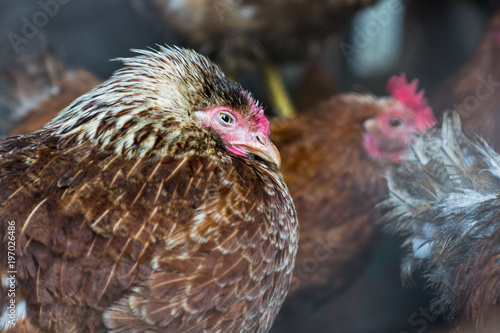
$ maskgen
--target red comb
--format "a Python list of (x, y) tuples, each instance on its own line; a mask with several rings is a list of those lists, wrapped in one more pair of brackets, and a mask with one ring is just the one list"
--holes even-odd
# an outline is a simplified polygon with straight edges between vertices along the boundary
[(424, 132), (437, 123), (432, 110), (429, 106), (426, 98), (424, 98), (424, 89), (417, 93), (418, 80), (414, 79), (411, 83), (407, 82), (406, 74), (403, 73), (399, 76), (394, 76), (390, 78), (387, 84), (387, 92), (391, 94), (395, 99), (404, 104), (414, 112), (416, 120), (416, 126), (420, 131)]

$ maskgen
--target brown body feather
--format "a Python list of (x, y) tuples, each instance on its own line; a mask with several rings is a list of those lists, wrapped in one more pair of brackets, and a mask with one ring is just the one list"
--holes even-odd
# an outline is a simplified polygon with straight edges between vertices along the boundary
[[(158, 66), (186, 68), (186, 77), (164, 73), (171, 81), (180, 80), (179, 87), (159, 82), (149, 87), (149, 79), (156, 83), (155, 70), (135, 76), (138, 91), (117, 80), (111, 79), (74, 103), (42, 130), (24, 136), (7, 138), (0, 143), (0, 230), (6, 230), (8, 221), (16, 221), (17, 276), (19, 296), (27, 301), (27, 319), (42, 331), (59, 332), (216, 332), (266, 332), (270, 327), (286, 295), (292, 272), (297, 239), (297, 224), (293, 204), (275, 166), (259, 160), (232, 155), (221, 147), (220, 140), (207, 130), (180, 126), (177, 113), (158, 110), (154, 120), (163, 127), (154, 129), (148, 117), (153, 115), (139, 113), (132, 127), (116, 125), (130, 113), (124, 112), (112, 121), (106, 117), (96, 120), (105, 109), (133, 105), (124, 96), (146, 103), (159, 103), (140, 89), (151, 88), (152, 97), (163, 88), (163, 99), (174, 98), (177, 91), (185, 94), (172, 104), (197, 109), (203, 105), (184, 105), (183, 101), (209, 105), (215, 100), (247, 112), (248, 95), (231, 96), (232, 86), (225, 82), (211, 82), (223, 78), (217, 69), (195, 54), (186, 51), (166, 50), (168, 55), (141, 59)], [(201, 87), (206, 100), (195, 91), (182, 90), (182, 85), (189, 84), (194, 89)], [(6, 274), (6, 255), (0, 259), (2, 277)], [(134, 75), (134, 70), (126, 69), (116, 77), (123, 81), (128, 71)], [(1, 243), (3, 249), (8, 241), (3, 233)], [(129, 60), (132, 66), (138, 66), (139, 60)], [(85, 129), (95, 129), (96, 138)], [(148, 143), (155, 133), (154, 146)], [(173, 58), (179, 51), (181, 60)], [(129, 145), (120, 140), (133, 140)], [(116, 96), (102, 95), (106, 91)], [(124, 134), (132, 131), (130, 139)]]

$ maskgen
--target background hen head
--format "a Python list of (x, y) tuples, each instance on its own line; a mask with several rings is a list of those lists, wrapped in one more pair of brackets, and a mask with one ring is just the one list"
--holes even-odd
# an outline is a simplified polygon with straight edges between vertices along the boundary
[[(74, 136), (79, 140), (85, 138), (107, 150), (111, 150), (129, 157), (170, 154), (191, 154), (195, 151), (207, 154), (213, 153), (220, 154), (227, 150), (239, 156), (247, 156), (251, 153), (279, 166), (279, 152), (268, 139), (269, 123), (264, 115), (264, 111), (251, 96), (238, 85), (227, 80), (217, 65), (192, 51), (183, 49), (161, 47), (160, 51), (146, 50), (133, 50), (142, 55), (134, 58), (121, 59), (128, 67), (116, 72), (111, 79), (78, 99), (46, 125), (45, 129), (55, 127), (59, 135)], [(215, 138), (216, 143), (212, 148), (209, 143)]]
[(432, 110), (428, 105), (423, 90), (417, 93), (418, 80), (415, 79), (409, 84), (404, 73), (399, 76), (394, 76), (388, 81), (387, 90), (394, 98), (379, 101), (387, 104), (382, 108), (383, 112), (375, 117), (369, 119), (364, 122), (364, 127), (365, 131), (364, 138), (366, 147), (372, 157), (381, 158), (389, 158), (396, 162), (400, 161), (401, 156), (405, 151), (413, 139), (420, 133), (424, 133), (428, 129), (437, 123)]

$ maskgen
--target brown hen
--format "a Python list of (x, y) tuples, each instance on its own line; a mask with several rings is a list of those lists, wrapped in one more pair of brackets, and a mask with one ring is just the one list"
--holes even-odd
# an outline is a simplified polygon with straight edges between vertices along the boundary
[(15, 297), (7, 297), (6, 290), (2, 290), (2, 306), (12, 301), (25, 302), (25, 324), (18, 323), (19, 327), (35, 327), (43, 332), (267, 332), (284, 300), (290, 282), (298, 238), (296, 213), (287, 189), (278, 171), (279, 154), (269, 139), (269, 123), (255, 100), (239, 86), (227, 80), (217, 66), (192, 51), (174, 48), (162, 48), (158, 51), (137, 51), (141, 56), (123, 60), (127, 66), (93, 90), (77, 99), (41, 130), (0, 140), (0, 246), (5, 250), (15, 240), (15, 250), (10, 259), (4, 254), (0, 260), (2, 288), (7, 288), (10, 271), (15, 271)]
[(282, 171), (295, 203), (300, 223), (299, 249), (288, 299), (300, 296), (318, 301), (324, 299), (353, 279), (364, 266), (371, 255), (379, 229), (375, 223), (380, 214), (373, 208), (387, 192), (384, 175), (387, 168), (396, 163), (417, 134), (425, 131), (435, 123), (432, 111), (427, 105), (422, 93), (416, 94), (417, 82), (408, 85), (404, 76), (391, 78), (388, 84), (388, 90), (394, 97), (379, 98), (371, 95), (349, 94), (339, 95), (291, 119), (275, 119), (272, 123), (271, 138), (280, 150), (283, 160)]

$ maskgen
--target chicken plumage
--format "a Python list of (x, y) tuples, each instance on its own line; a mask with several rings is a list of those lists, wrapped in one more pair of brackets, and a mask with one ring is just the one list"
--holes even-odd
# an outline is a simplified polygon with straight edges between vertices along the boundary
[(442, 128), (437, 128), (417, 140), (397, 170), (389, 173), (388, 182), (390, 197), (380, 205), (391, 210), (385, 215), (386, 228), (407, 237), (403, 246), (406, 252), (401, 265), (401, 273), (404, 281), (408, 281), (416, 270), (421, 270), (428, 280), (430, 286), (435, 289), (437, 296), (432, 305), (435, 314), (442, 314), (455, 323), (457, 331), (474, 332), (497, 332), (500, 327), (500, 307), (498, 303), (500, 292), (500, 221), (499, 217), (500, 207), (499, 195), (500, 189), (500, 156), (491, 149), (483, 139), (478, 136), (464, 132), (461, 127), (460, 118), (457, 113), (445, 113)]
[[(123, 59), (126, 66), (93, 90), (77, 99), (41, 130), (21, 136), (10, 137), (0, 141), (0, 237), (2, 249), (6, 249), (11, 235), (15, 237), (16, 298), (26, 302), (26, 322), (44, 332), (267, 332), (284, 300), (290, 282), (298, 238), (296, 213), (287, 189), (278, 171), (279, 154), (268, 138), (269, 124), (257, 102), (239, 86), (227, 80), (217, 66), (193, 51), (162, 47), (159, 51), (138, 50), (141, 56)], [(6, 280), (8, 263), (5, 254), (0, 260), (0, 274)], [(12, 223), (15, 227), (15, 234), (6, 232)], [(7, 304), (6, 293), (2, 291), (2, 305)]]
[(500, 122), (500, 95), (499, 91), (500, 85), (500, 8), (498, 6), (485, 30), (484, 35), (477, 50), (471, 59), (464, 64), (452, 77), (447, 79), (432, 96), (431, 104), (435, 110), (442, 110), (453, 109), (461, 115), (464, 128), (476, 132), (486, 140), (495, 150), (500, 151), (500, 131), (496, 130)]
[(294, 200), (300, 223), (300, 244), (289, 298), (303, 296), (309, 299), (322, 300), (338, 290), (359, 273), (370, 257), (379, 229), (375, 222), (380, 214), (373, 209), (386, 193), (385, 169), (398, 161), (401, 154), (405, 152), (412, 139), (435, 123), (433, 112), (427, 105), (422, 92), (417, 94), (417, 80), (408, 85), (405, 75), (391, 78), (387, 87), (392, 96), (383, 98), (352, 93), (338, 95), (314, 108), (300, 113), (294, 119), (273, 119), (271, 137), (280, 150), (283, 160), (281, 170)]

